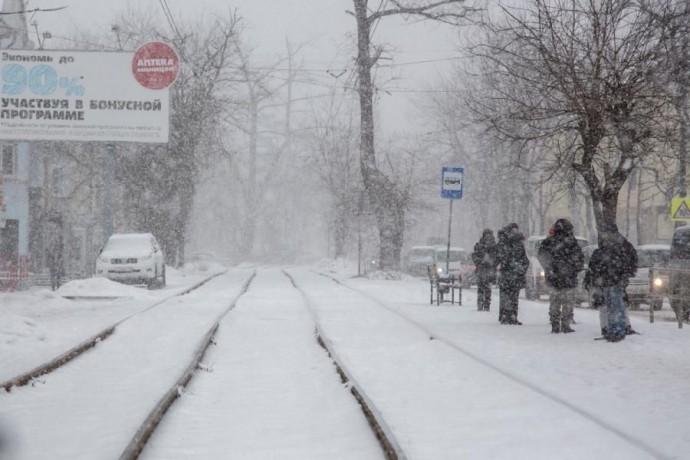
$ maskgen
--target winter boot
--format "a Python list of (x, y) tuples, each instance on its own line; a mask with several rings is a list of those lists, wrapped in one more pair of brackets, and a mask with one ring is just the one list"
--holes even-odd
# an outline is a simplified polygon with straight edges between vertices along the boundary
[(561, 325), (560, 318), (556, 315), (550, 315), (550, 320), (552, 328), (551, 333), (560, 333), (561, 331)]
[(561, 332), (566, 333), (570, 333), (575, 332), (575, 330), (571, 328), (569, 324), (566, 321), (561, 327)]

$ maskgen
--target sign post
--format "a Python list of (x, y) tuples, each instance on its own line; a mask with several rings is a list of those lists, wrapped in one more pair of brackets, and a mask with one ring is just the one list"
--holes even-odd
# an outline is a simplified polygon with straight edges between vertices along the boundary
[(441, 194), (442, 198), (450, 199), (449, 216), (448, 235), (446, 259), (446, 268), (445, 275), (449, 277), (449, 268), (450, 250), (451, 238), (452, 216), (453, 201), (456, 199), (462, 199), (463, 195), (464, 181), (464, 167), (442, 167), (442, 183)]

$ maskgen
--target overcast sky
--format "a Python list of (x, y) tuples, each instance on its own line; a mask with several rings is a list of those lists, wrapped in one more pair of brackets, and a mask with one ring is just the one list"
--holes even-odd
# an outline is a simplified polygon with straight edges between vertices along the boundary
[[(345, 11), (353, 8), (350, 0), (166, 0), (177, 21), (196, 15), (202, 10), (223, 12), (236, 8), (248, 26), (248, 38), (257, 51), (267, 59), (278, 54), (284, 54), (286, 37), (295, 45), (303, 45), (301, 57), (304, 66), (325, 72), (352, 65), (353, 50), (351, 38), (355, 30), (354, 18)], [(391, 68), (396, 81), (387, 83), (386, 88), (389, 92), (379, 102), (384, 115), (378, 126), (388, 133), (402, 128), (407, 131), (418, 124), (413, 120), (414, 98), (426, 88), (427, 82), (436, 80), (439, 73), (447, 72), (457, 54), (454, 43), (454, 31), (448, 26), (425, 24), (404, 25), (394, 17), (382, 23), (376, 33), (376, 40), (387, 44), (392, 49), (391, 60), (383, 63), (396, 65)], [(109, 33), (116, 11), (126, 7), (127, 1), (97, 0), (29, 0), (28, 9), (39, 8), (43, 9), (68, 7), (61, 11), (35, 13), (29, 21), (36, 21), (39, 32), (50, 32), (56, 37), (44, 44), (47, 49), (64, 47), (66, 42), (59, 42), (58, 37), (72, 37), (77, 29)], [(163, 11), (159, 0), (130, 0), (131, 4), (140, 4)], [(31, 25), (31, 39), (36, 41), (35, 29)]]

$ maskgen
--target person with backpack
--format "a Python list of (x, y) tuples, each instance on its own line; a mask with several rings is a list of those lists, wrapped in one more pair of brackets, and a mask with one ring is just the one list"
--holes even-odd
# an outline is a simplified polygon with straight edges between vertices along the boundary
[(574, 227), (569, 220), (562, 218), (556, 221), (547, 237), (540, 245), (537, 256), (545, 274), (545, 282), (550, 288), (549, 305), (549, 315), (553, 333), (569, 333), (574, 331), (570, 326), (570, 322), (573, 315), (573, 310), (577, 302), (578, 273), (584, 269), (584, 254), (574, 235)]
[(496, 282), (497, 266), (497, 246), (492, 229), (485, 229), (480, 239), (475, 245), (471, 258), (475, 265), (475, 275), (477, 282), (477, 307), (478, 311), (490, 311), (491, 297), (491, 285)]

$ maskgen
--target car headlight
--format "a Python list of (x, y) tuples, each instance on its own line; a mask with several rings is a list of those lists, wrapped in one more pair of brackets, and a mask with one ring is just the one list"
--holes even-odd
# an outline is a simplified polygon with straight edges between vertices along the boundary
[(108, 263), (110, 259), (107, 257), (103, 256), (99, 256), (98, 259), (99, 261), (104, 263)]
[(443, 268), (439, 267), (437, 267), (437, 272), (439, 275), (443, 274)]
[(139, 260), (148, 260), (152, 259), (153, 255), (154, 254), (150, 254), (146, 255), (139, 257)]
[(540, 272), (540, 277), (544, 278), (545, 276), (545, 271), (542, 269)]

